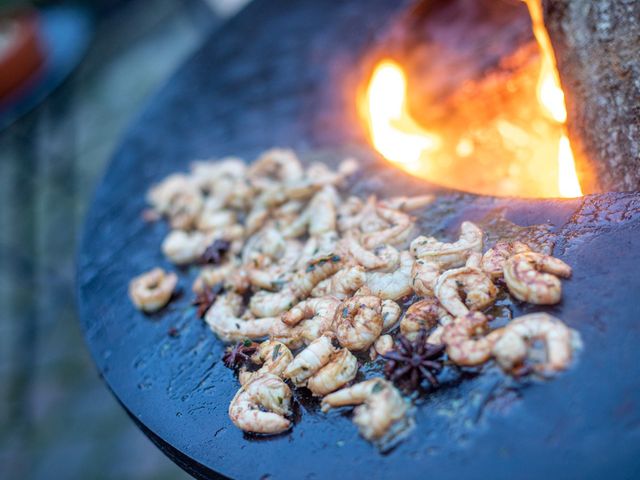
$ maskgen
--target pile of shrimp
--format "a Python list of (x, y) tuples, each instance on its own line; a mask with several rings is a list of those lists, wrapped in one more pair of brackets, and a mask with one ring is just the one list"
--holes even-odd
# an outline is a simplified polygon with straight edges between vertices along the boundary
[[(524, 371), (551, 374), (569, 367), (577, 344), (577, 333), (547, 313), (536, 313), (517, 318), (499, 329), (492, 329), (487, 312), (503, 287), (516, 299), (538, 305), (551, 305), (561, 301), (561, 279), (571, 276), (571, 268), (561, 260), (532, 250), (525, 242), (499, 242), (486, 251), (483, 232), (474, 222), (462, 222), (458, 239), (451, 242), (420, 234), (412, 210), (427, 209), (434, 199), (431, 195), (383, 199), (341, 195), (358, 163), (346, 158), (335, 171), (320, 162), (304, 167), (294, 152), (282, 149), (267, 150), (250, 166), (236, 158), (194, 163), (189, 173), (171, 175), (148, 191), (147, 199), (155, 215), (165, 217), (172, 229), (162, 243), (162, 253), (175, 265), (197, 264), (213, 241), (223, 241), (230, 247), (217, 264), (202, 264), (192, 288), (198, 294), (214, 287), (223, 291), (203, 315), (206, 323), (222, 342), (260, 342), (250, 360), (239, 372), (240, 388), (229, 406), (229, 417), (238, 428), (250, 433), (277, 434), (291, 429), (292, 390), (305, 388), (321, 399), (322, 410), (355, 405), (353, 419), (363, 436), (372, 442), (397, 434), (409, 425), (410, 402), (393, 384), (380, 376), (357, 382), (363, 377), (357, 355), (374, 357), (394, 350), (395, 335), (401, 334), (413, 341), (426, 329), (429, 343), (445, 345), (449, 362), (462, 367), (478, 366), (492, 360), (508, 374), (519, 375)], [(176, 275), (157, 268), (132, 280), (128, 291), (135, 306), (146, 312), (158, 311), (170, 301), (177, 283)], [(533, 355), (535, 344), (544, 343), (546, 355)]]

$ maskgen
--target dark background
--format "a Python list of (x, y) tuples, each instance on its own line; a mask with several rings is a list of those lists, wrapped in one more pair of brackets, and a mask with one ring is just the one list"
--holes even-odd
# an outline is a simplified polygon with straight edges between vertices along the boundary
[(212, 30), (247, 1), (241, 0), (105, 0), (98, 2), (74, 2), (89, 7), (93, 23), (93, 36), (87, 54), (69, 78), (36, 108), (0, 133), (0, 478), (166, 479), (187, 477), (137, 429), (101, 381), (87, 351), (77, 319), (75, 299), (75, 252), (82, 220), (96, 184), (124, 129), (136, 116), (148, 97), (157, 90)]

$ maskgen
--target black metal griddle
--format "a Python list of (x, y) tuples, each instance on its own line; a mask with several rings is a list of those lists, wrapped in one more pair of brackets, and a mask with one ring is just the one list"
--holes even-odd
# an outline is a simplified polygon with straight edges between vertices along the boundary
[[(132, 418), (166, 454), (195, 477), (274, 478), (493, 478), (637, 478), (640, 474), (640, 373), (638, 346), (640, 342), (640, 194), (608, 194), (567, 201), (496, 199), (443, 191), (390, 167), (370, 153), (356, 125), (343, 114), (348, 101), (342, 89), (344, 73), (359, 62), (389, 20), (404, 11), (410, 1), (358, 0), (327, 2), (309, 0), (259, 0), (217, 31), (151, 102), (130, 129), (107, 171), (88, 216), (78, 262), (79, 307), (87, 341), (101, 375)], [(573, 368), (552, 381), (514, 381), (490, 366), (482, 375), (468, 374), (419, 399), (415, 410), (416, 428), (403, 443), (384, 455), (360, 437), (345, 410), (322, 414), (316, 400), (301, 400), (298, 420), (291, 432), (272, 438), (248, 437), (233, 426), (227, 416), (227, 405), (239, 386), (235, 378), (221, 363), (223, 347), (190, 307), (192, 271), (181, 272), (182, 295), (165, 310), (149, 317), (137, 311), (127, 297), (127, 285), (132, 276), (158, 265), (171, 269), (158, 248), (168, 226), (141, 221), (145, 191), (156, 181), (198, 159), (234, 154), (249, 159), (272, 145), (289, 146), (302, 152), (303, 159), (340, 160), (345, 153), (357, 154), (363, 165), (350, 188), (354, 193), (415, 194), (430, 191), (441, 194), (434, 207), (418, 215), (424, 231), (453, 238), (461, 220), (472, 219), (499, 230), (503, 218), (524, 227), (547, 223), (556, 246), (554, 253), (574, 267), (573, 279), (564, 283), (563, 303), (547, 310), (580, 332), (585, 346)], [(544, 309), (518, 304), (507, 304), (513, 315)], [(179, 336), (168, 335), (174, 327)]]

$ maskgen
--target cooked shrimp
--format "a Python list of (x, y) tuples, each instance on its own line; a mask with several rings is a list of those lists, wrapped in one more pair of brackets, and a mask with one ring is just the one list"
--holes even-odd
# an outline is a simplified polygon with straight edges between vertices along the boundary
[(455, 269), (448, 270), (439, 277), (434, 289), (435, 296), (439, 301), (442, 306), (454, 316), (464, 316), (471, 310), (480, 310), (491, 304), (495, 299), (497, 295), (497, 289), (490, 279), (484, 272), (477, 268), (473, 267), (463, 267)]
[(496, 243), (494, 247), (490, 249), (483, 255), (481, 265), (482, 270), (490, 276), (494, 280), (498, 279), (503, 277), (503, 272), (504, 266), (507, 260), (514, 255), (519, 253), (523, 253), (531, 250), (527, 244), (518, 241), (510, 242), (501, 241)]
[(420, 195), (409, 197), (403, 196), (393, 197), (379, 202), (380, 206), (391, 209), (399, 210), (405, 212), (416, 210), (430, 205), (435, 199), (435, 195)]
[(284, 372), (284, 377), (289, 379), (297, 386), (304, 386), (306, 382), (312, 375), (329, 362), (332, 356), (337, 350), (333, 345), (330, 337), (325, 334), (312, 342), (291, 361)]
[(290, 408), (292, 393), (284, 381), (277, 376), (268, 373), (257, 377), (241, 387), (232, 400), (229, 407), (229, 417), (236, 426), (246, 432), (265, 434), (280, 434), (290, 428), (291, 422), (285, 417), (291, 414)]
[(502, 334), (493, 347), (493, 353), (499, 365), (506, 371), (512, 371), (517, 367), (523, 364), (534, 342), (538, 340), (544, 342), (546, 349), (546, 361), (534, 366), (535, 371), (550, 373), (565, 369), (569, 366), (573, 355), (574, 338), (578, 335), (558, 319), (546, 313), (532, 313), (515, 319), (504, 327)]
[(371, 290), (372, 294), (385, 299), (397, 300), (413, 292), (412, 285), (412, 278), (411, 273), (414, 261), (410, 253), (404, 250), (400, 255), (400, 267), (394, 271), (389, 273), (383, 272), (367, 272), (366, 286)]
[(366, 273), (363, 267), (359, 266), (354, 266), (350, 267), (345, 267), (329, 278), (322, 281), (312, 290), (311, 295), (314, 297), (318, 297), (330, 295), (340, 299), (346, 298), (354, 294), (366, 282)]
[(378, 207), (378, 215), (384, 220), (390, 223), (390, 226), (382, 230), (366, 233), (362, 237), (362, 244), (365, 248), (372, 249), (379, 245), (385, 244), (400, 245), (407, 241), (413, 232), (415, 224), (413, 218), (405, 213), (390, 208)]
[(176, 287), (178, 280), (176, 273), (166, 273), (162, 268), (154, 268), (154, 269), (132, 279), (129, 284), (129, 294), (130, 298), (136, 307), (144, 312), (151, 313), (162, 309), (170, 300)]
[(198, 216), (196, 223), (196, 228), (201, 231), (207, 231), (220, 229), (237, 223), (237, 218), (236, 213), (223, 207), (221, 207), (215, 198), (208, 198), (204, 203), (204, 205)]
[(407, 310), (400, 324), (400, 330), (402, 334), (410, 340), (414, 340), (420, 330), (424, 329), (429, 332), (439, 325), (443, 319), (450, 320), (451, 318), (448, 313), (439, 303), (435, 298), (425, 298), (411, 305)]
[(216, 301), (206, 313), (204, 319), (214, 333), (224, 341), (237, 341), (247, 339), (259, 339), (268, 335), (273, 322), (277, 320), (275, 317), (255, 318), (241, 318), (241, 312), (243, 304), (242, 296), (233, 292), (228, 292), (224, 295), (218, 297)]
[(337, 255), (329, 255), (315, 259), (308, 263), (307, 267), (303, 270), (298, 271), (290, 282), (280, 292), (258, 292), (250, 299), (250, 310), (257, 316), (272, 316), (277, 315), (291, 308), (302, 299), (308, 297), (315, 286), (321, 281), (336, 273), (343, 265), (341, 257)]
[(334, 322), (334, 331), (339, 342), (342, 346), (351, 350), (364, 350), (371, 346), (380, 335), (383, 327), (382, 313), (382, 303), (379, 297), (373, 296), (355, 296), (348, 299), (344, 300), (337, 310)]
[(373, 346), (374, 351), (376, 355), (378, 354), (383, 355), (389, 352), (394, 349), (394, 341), (391, 335), (386, 334), (379, 337), (375, 342)]
[(225, 284), (228, 279), (235, 273), (239, 266), (238, 262), (234, 260), (230, 260), (220, 265), (210, 266), (206, 266), (201, 269), (193, 284), (192, 289), (195, 293), (199, 293), (208, 287), (212, 287), (218, 284)]
[(344, 348), (333, 354), (328, 363), (315, 372), (307, 381), (307, 388), (316, 396), (324, 396), (342, 387), (355, 378), (358, 370), (358, 363), (356, 358), (348, 349)]
[(472, 312), (466, 315), (458, 317), (448, 324), (444, 326), (441, 336), (441, 342), (447, 345), (447, 353), (451, 361), (462, 366), (473, 366), (481, 364), (489, 360), (492, 354), (492, 348), (499, 337), (499, 333), (494, 333), (484, 336), (488, 329), (488, 321), (485, 315), (479, 312)]
[(252, 181), (262, 184), (263, 180), (270, 178), (280, 181), (293, 181), (301, 179), (304, 173), (302, 166), (295, 153), (291, 150), (274, 148), (266, 151), (260, 155), (256, 161), (249, 167), (247, 175)]
[(324, 163), (314, 163), (309, 166), (303, 179), (295, 181), (290, 181), (286, 183), (284, 190), (289, 198), (296, 199), (308, 198), (318, 190), (326, 186), (339, 186), (358, 169), (358, 164), (354, 159), (348, 158), (340, 163), (337, 172), (330, 170)]
[(368, 270), (374, 270), (391, 271), (396, 269), (399, 265), (400, 255), (397, 249), (389, 245), (381, 245), (377, 247), (372, 251), (364, 248), (353, 235), (347, 235), (340, 243), (341, 248), (343, 248), (354, 261)]
[(298, 325), (302, 320), (313, 319), (318, 320), (324, 326), (324, 330), (329, 330), (336, 312), (341, 303), (341, 301), (335, 297), (329, 296), (316, 298), (308, 299), (299, 303), (290, 310), (282, 315), (282, 320), (286, 325), (293, 326)]
[(354, 411), (353, 421), (359, 428), (361, 435), (369, 440), (378, 440), (383, 437), (394, 436), (410, 424), (407, 418), (408, 406), (397, 389), (389, 382), (381, 378), (377, 378), (362, 382), (328, 395), (322, 401), (322, 410), (326, 412), (332, 408), (351, 405), (358, 405)]
[(263, 374), (268, 373), (281, 377), (289, 363), (293, 360), (293, 355), (287, 346), (278, 341), (269, 340), (260, 344), (256, 352), (252, 355), (251, 360), (255, 365), (262, 365), (259, 370), (252, 372), (248, 371), (244, 367), (239, 374), (239, 380), (242, 386), (253, 379)]
[(330, 186), (326, 186), (313, 196), (308, 206), (284, 231), (284, 235), (289, 238), (293, 237), (297, 237), (307, 233), (307, 226), (309, 235), (314, 236), (322, 234), (336, 229), (336, 209), (339, 202), (339, 198), (338, 194), (334, 188)]
[(157, 212), (165, 215), (169, 213), (173, 204), (180, 195), (188, 194), (188, 196), (199, 195), (199, 190), (197, 186), (188, 175), (182, 174), (173, 174), (168, 176), (159, 183), (153, 186), (147, 194), (147, 200)]
[(523, 252), (515, 255), (508, 259), (504, 266), (504, 279), (510, 292), (519, 300), (542, 305), (554, 304), (560, 302), (562, 291), (561, 283), (558, 277), (570, 278), (572, 272), (571, 267), (561, 260), (547, 255), (533, 252)]
[(432, 296), (436, 281), (440, 275), (441, 271), (437, 263), (429, 262), (418, 258), (413, 264), (411, 273), (412, 281), (412, 288), (417, 295), (426, 297), (428, 296)]
[(208, 240), (204, 234), (198, 231), (190, 232), (186, 232), (182, 230), (173, 230), (164, 238), (161, 248), (164, 255), (173, 263), (177, 265), (186, 265), (197, 261), (202, 255), (207, 247)]
[(303, 320), (298, 324), (292, 327), (282, 322), (281, 318), (278, 318), (272, 325), (269, 333), (270, 339), (281, 342), (293, 350), (309, 344), (321, 336), (326, 333), (330, 333), (332, 328), (331, 325), (328, 330), (326, 325), (320, 320), (314, 318)]
[(382, 317), (383, 325), (383, 332), (387, 332), (393, 329), (397, 325), (401, 315), (402, 311), (401, 307), (393, 300), (386, 299), (382, 301), (381, 313)]
[(453, 243), (443, 243), (432, 237), (426, 237), (422, 236), (418, 237), (411, 242), (410, 250), (415, 257), (439, 265), (441, 269), (455, 268), (464, 265), (470, 253), (475, 252), (481, 253), (483, 244), (483, 233), (476, 225), (471, 222), (466, 221), (461, 224), (461, 232), (459, 240)]

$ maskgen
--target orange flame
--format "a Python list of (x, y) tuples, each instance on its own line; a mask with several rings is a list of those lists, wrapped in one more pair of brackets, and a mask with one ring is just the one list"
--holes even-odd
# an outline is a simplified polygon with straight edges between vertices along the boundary
[[(561, 86), (554, 53), (548, 34), (544, 25), (542, 10), (540, 0), (525, 0), (532, 20), (533, 31), (541, 50), (542, 58), (540, 75), (537, 88), (537, 97), (545, 112), (551, 119), (561, 124), (566, 124), (567, 115), (564, 94)], [(558, 190), (561, 197), (569, 198), (582, 196), (582, 192), (576, 172), (573, 152), (567, 135), (563, 132), (558, 145)]]
[[(367, 125), (373, 146), (384, 158), (411, 173), (437, 181), (438, 174), (435, 156), (443, 153), (443, 138), (437, 132), (419, 125), (409, 112), (408, 103), (407, 79), (402, 67), (388, 58), (378, 63), (373, 72), (364, 96), (360, 99), (359, 110)], [(558, 174), (557, 195), (567, 198), (581, 196), (582, 193), (576, 172), (573, 153), (564, 126), (567, 116), (563, 92), (561, 88), (552, 48), (542, 20), (542, 14), (539, 0), (525, 0), (530, 9), (534, 31), (542, 52), (542, 62), (537, 88), (538, 101), (545, 115), (564, 130), (557, 141), (557, 162)], [(459, 157), (470, 157), (473, 153), (473, 144), (467, 139), (457, 139), (455, 151)]]
[(428, 165), (428, 154), (438, 149), (442, 143), (439, 136), (420, 127), (410, 115), (407, 106), (407, 84), (406, 77), (402, 69), (395, 63), (389, 60), (384, 60), (376, 68), (369, 84), (364, 112), (367, 120), (373, 144), (380, 154), (393, 163), (401, 164), (406, 170), (415, 173), (424, 165)]

